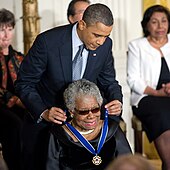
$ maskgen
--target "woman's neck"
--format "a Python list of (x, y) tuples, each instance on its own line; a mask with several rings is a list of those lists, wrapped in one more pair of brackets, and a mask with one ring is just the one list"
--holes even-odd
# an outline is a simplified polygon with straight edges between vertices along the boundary
[[(76, 130), (77, 130), (88, 140), (93, 140), (94, 139), (99, 135), (103, 125), (103, 120), (100, 120), (97, 124), (97, 125), (94, 129), (90, 130), (86, 130), (82, 131), (82, 130), (76, 128)], [(74, 124), (73, 122), (73, 126), (74, 128)], [(84, 133), (86, 134), (83, 134)]]
[(8, 55), (9, 53), (9, 49), (7, 48), (2, 48), (1, 51), (3, 54), (4, 55)]
[(160, 38), (156, 38), (149, 36), (147, 38), (150, 44), (155, 48), (159, 50), (160, 50), (161, 47), (165, 45), (168, 41), (168, 40), (167, 36)]
[(94, 130), (95, 129), (90, 129), (92, 130), (82, 131), (76, 130), (82, 135), (87, 135), (93, 132)]
[(92, 129), (88, 130), (84, 129), (80, 130), (80, 128), (77, 128), (77, 127), (74, 122), (75, 121), (71, 121), (71, 125), (82, 135), (86, 135), (91, 133), (96, 129)]

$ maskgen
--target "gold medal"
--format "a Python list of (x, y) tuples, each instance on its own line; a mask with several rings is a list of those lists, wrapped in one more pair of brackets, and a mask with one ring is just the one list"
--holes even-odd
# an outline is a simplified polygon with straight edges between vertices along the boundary
[(93, 164), (97, 165), (101, 164), (102, 160), (101, 161), (101, 157), (96, 155), (97, 156), (94, 156), (92, 161), (93, 163)]

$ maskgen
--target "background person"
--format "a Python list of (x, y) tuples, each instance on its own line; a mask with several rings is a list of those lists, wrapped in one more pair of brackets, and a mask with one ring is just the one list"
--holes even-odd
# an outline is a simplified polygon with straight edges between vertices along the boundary
[[(70, 84), (64, 93), (64, 100), (67, 108), (71, 115), (72, 119), (66, 123), (62, 126), (54, 125), (52, 129), (52, 134), (50, 138), (49, 149), (48, 153), (47, 166), (47, 170), (54, 170), (58, 169), (67, 170), (71, 170), (75, 169), (84, 170), (99, 170), (103, 169), (116, 157), (122, 154), (132, 153), (127, 141), (122, 131), (118, 128), (119, 124), (111, 119), (108, 119), (107, 114), (105, 116), (105, 120), (101, 120), (100, 118), (103, 99), (97, 86), (93, 83), (85, 79), (81, 79)], [(83, 140), (78, 138), (82, 136), (91, 144), (94, 150), (90, 153), (89, 145), (83, 142)], [(122, 136), (118, 139), (122, 141), (122, 146), (120, 147), (117, 142), (117, 136)], [(119, 154), (119, 149), (122, 149), (124, 147), (125, 148), (123, 152)], [(80, 134), (76, 134), (77, 130)], [(99, 142), (102, 147), (99, 147)], [(99, 140), (103, 138), (106, 140)], [(96, 157), (95, 152), (98, 153)]]
[(21, 146), (21, 133), (25, 111), (22, 104), (20, 100), (16, 95), (14, 89), (14, 82), (16, 79), (18, 70), (22, 60), (23, 60), (23, 55), (12, 48), (11, 44), (14, 36), (15, 19), (13, 13), (6, 9), (0, 9), (0, 141), (2, 144), (2, 148), (3, 156), (10, 170), (20, 170)]
[(26, 119), (24, 129), (23, 145), (24, 157), (23, 155), (24, 170), (30, 170), (39, 169), (43, 170), (45, 159), (47, 149), (49, 136), (49, 128), (51, 123), (60, 124), (68, 118), (64, 111), (65, 107), (63, 99), (63, 93), (66, 87), (73, 81), (73, 60), (80, 46), (86, 46), (81, 53), (83, 61), (80, 79), (84, 78), (96, 83), (100, 89), (104, 97), (104, 107), (108, 109), (109, 115), (111, 115), (118, 120), (122, 110), (122, 94), (121, 87), (118, 83), (115, 78), (114, 60), (112, 54), (112, 41), (109, 37), (113, 26), (113, 16), (111, 11), (106, 5), (100, 4), (93, 4), (86, 8), (82, 19), (73, 25), (71, 24), (54, 28), (43, 33), (38, 36), (21, 65), (15, 87), (16, 91), (27, 108), (30, 113)]
[(155, 145), (163, 164), (163, 170), (170, 170), (170, 122), (170, 104), (169, 106), (170, 99), (165, 88), (166, 84), (170, 82), (170, 70), (169, 72), (170, 64), (170, 37), (168, 34), (170, 30), (170, 13), (168, 9), (164, 7), (159, 5), (155, 5), (147, 9), (144, 14), (142, 22), (141, 22), (144, 34), (144, 37), (134, 40), (129, 43), (128, 54), (128, 63), (127, 67), (128, 75), (127, 79), (132, 93), (131, 96), (131, 103), (134, 114), (141, 120), (142, 124), (150, 142), (153, 141)]
[(148, 160), (146, 158), (139, 154), (131, 155), (133, 154), (125, 154), (127, 155), (122, 155), (117, 158), (111, 162), (107, 168), (104, 170), (155, 170)]
[(82, 19), (83, 15), (84, 12), (86, 8), (90, 5), (90, 1), (88, 0), (72, 0), (69, 4), (67, 11), (67, 18), (70, 24), (71, 22), (72, 24)]
[(0, 170), (9, 170), (7, 166), (5, 161), (4, 160), (0, 154)]

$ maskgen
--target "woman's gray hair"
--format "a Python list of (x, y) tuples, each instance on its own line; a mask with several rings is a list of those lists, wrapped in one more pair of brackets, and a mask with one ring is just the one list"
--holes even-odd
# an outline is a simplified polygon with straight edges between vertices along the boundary
[(81, 79), (81, 80), (74, 81), (74, 82), (70, 84), (66, 90), (64, 92), (64, 100), (67, 108), (72, 111), (75, 109), (75, 103), (76, 99), (80, 97), (80, 98), (87, 95), (90, 96), (91, 96), (95, 97), (100, 107), (102, 105), (103, 101), (103, 99), (99, 90), (95, 83), (89, 81), (85, 79)]

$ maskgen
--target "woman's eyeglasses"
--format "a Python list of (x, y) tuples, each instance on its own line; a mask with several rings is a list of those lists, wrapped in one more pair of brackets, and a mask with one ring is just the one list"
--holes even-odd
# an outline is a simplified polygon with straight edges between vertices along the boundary
[(80, 115), (86, 115), (90, 113), (88, 112), (92, 112), (94, 114), (100, 111), (100, 107), (95, 107), (97, 108), (93, 108), (88, 110), (79, 110), (75, 108), (75, 111)]

